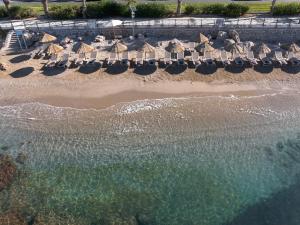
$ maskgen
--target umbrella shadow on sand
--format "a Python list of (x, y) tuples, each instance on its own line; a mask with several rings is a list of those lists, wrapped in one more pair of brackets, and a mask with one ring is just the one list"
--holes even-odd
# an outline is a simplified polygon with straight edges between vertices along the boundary
[(138, 66), (134, 69), (134, 73), (136, 73), (136, 74), (144, 76), (152, 74), (157, 70), (157, 66), (153, 65), (140, 65), (142, 66)]
[(9, 61), (14, 64), (23, 62), (28, 60), (32, 57), (29, 55), (21, 55), (17, 56), (13, 58), (12, 57)]
[(24, 67), (26, 68), (22, 68), (15, 71), (11, 73), (10, 74), (11, 77), (15, 78), (19, 78), (27, 76), (33, 72), (34, 70), (34, 68), (32, 67)]
[(121, 65), (120, 63), (116, 63), (112, 65), (108, 65), (105, 71), (107, 73), (113, 75), (115, 75), (123, 73), (126, 71), (127, 71), (128, 67), (129, 66)]
[(186, 64), (184, 65), (179, 65), (176, 63), (173, 64), (166, 67), (165, 71), (172, 75), (177, 75), (182, 73), (187, 69), (187, 65)]
[(208, 65), (202, 64), (198, 66), (195, 71), (198, 73), (206, 75), (210, 75), (216, 72), (217, 70), (217, 66), (215, 65)]
[(245, 72), (246, 66), (247, 65), (239, 66), (235, 64), (230, 64), (232, 65), (229, 65), (225, 67), (225, 71), (232, 73), (237, 73), (235, 74), (239, 73), (242, 73), (244, 70)]
[(92, 65), (92, 63), (81, 66), (78, 70), (78, 72), (85, 74), (89, 74), (93, 73), (97, 71), (101, 68), (101, 64), (98, 62), (94, 63)]
[(269, 66), (256, 65), (253, 67), (255, 71), (260, 73), (267, 74), (272, 72), (274, 68), (271, 64), (271, 66)]
[(66, 68), (52, 67), (44, 67), (42, 70), (42, 74), (46, 76), (53, 76), (58, 75), (62, 73), (66, 70)]
[(287, 73), (294, 74), (296, 74), (300, 72), (300, 67), (298, 66), (284, 65), (281, 67), (281, 70)]

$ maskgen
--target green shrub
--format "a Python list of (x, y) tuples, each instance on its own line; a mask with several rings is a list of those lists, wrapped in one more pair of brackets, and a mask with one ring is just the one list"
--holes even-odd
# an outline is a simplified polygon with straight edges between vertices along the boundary
[(244, 15), (248, 10), (249, 12), (249, 6), (240, 4), (233, 3), (229, 3), (231, 4), (226, 5), (225, 9), (223, 13), (224, 16), (231, 17), (238, 17)]
[(8, 17), (8, 14), (5, 7), (1, 6), (0, 9), (0, 18), (3, 18)]
[(215, 4), (211, 4), (203, 6), (202, 11), (203, 14), (218, 15), (222, 15), (224, 13), (225, 9), (226, 9), (225, 4), (219, 3), (213, 3)]
[(87, 14), (89, 18), (101, 18), (105, 17), (122, 16), (128, 16), (130, 15), (129, 11), (129, 7), (124, 4), (119, 3), (114, 1), (100, 1), (102, 2), (93, 3), (89, 3), (87, 6)]
[(184, 13), (188, 15), (195, 14), (197, 9), (198, 8), (194, 5), (188, 4), (190, 5), (186, 5), (184, 12)]
[(293, 2), (295, 3), (282, 3), (275, 5), (273, 12), (273, 15), (277, 16), (292, 15), (296, 15), (300, 13), (300, 3)]
[(36, 15), (36, 14), (32, 8), (27, 7), (23, 7), (15, 5), (16, 6), (11, 6), (9, 9), (9, 16), (13, 19), (23, 19), (33, 17), (37, 16)]
[(78, 6), (74, 5), (70, 6), (65, 6), (55, 5), (51, 7), (49, 11), (49, 14), (52, 19), (63, 20), (71, 19), (75, 19), (82, 16), (81, 13), (81, 8)]
[(169, 10), (165, 4), (153, 3), (141, 3), (136, 6), (137, 10), (136, 13), (136, 17), (156, 18), (165, 17), (171, 14), (170, 10)]

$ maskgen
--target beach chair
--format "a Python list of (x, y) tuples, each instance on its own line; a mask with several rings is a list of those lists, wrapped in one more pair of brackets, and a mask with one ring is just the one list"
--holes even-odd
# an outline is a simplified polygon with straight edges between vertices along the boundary
[(262, 62), (263, 66), (268, 66), (272, 65), (272, 60), (268, 57), (267, 57), (265, 53), (261, 53), (260, 55), (259, 53), (259, 58)]
[(66, 68), (69, 61), (69, 54), (67, 53), (63, 55), (60, 61), (56, 64), (58, 68), (59, 67), (62, 68)]
[(177, 55), (177, 64), (180, 65), (184, 65), (185, 64), (184, 59), (184, 52), (179, 52)]
[(208, 65), (210, 66), (215, 65), (215, 62), (212, 56), (212, 53), (210, 52), (205, 51), (204, 54), (204, 55), (203, 59), (207, 66)]
[(115, 52), (111, 52), (108, 59), (107, 63), (109, 66), (113, 65), (116, 61), (116, 53)]
[(45, 67), (49, 67), (54, 66), (57, 62), (58, 57), (57, 54), (53, 54), (46, 64), (45, 63)]
[(253, 65), (257, 65), (258, 64), (257, 60), (254, 56), (254, 55), (253, 51), (247, 51), (247, 56), (246, 57), (250, 64)]
[(129, 66), (129, 55), (128, 51), (126, 51), (122, 53), (121, 60), (121, 64), (124, 66)]
[(283, 57), (282, 52), (280, 51), (275, 51), (275, 60), (281, 65), (286, 65), (287, 63), (286, 59), (284, 58)]
[(92, 51), (89, 60), (88, 58), (87, 64), (94, 64), (96, 62), (98, 53), (97, 51), (93, 51), (93, 53)]
[(244, 61), (239, 53), (234, 53), (233, 56), (233, 60), (237, 66), (243, 67), (242, 66), (244, 65)]
[(85, 54), (84, 53), (80, 53), (78, 56), (78, 58), (75, 58), (74, 63), (76, 66), (80, 66), (83, 65), (84, 60), (85, 58)]
[(199, 59), (199, 53), (197, 52), (192, 52), (191, 60), (193, 65), (196, 66), (200, 65), (201, 63)]
[(148, 58), (145, 59), (145, 62), (150, 65), (155, 65), (156, 63), (156, 53), (154, 52), (152, 52), (148, 54)]
[(299, 66), (300, 65), (300, 61), (293, 52), (288, 52), (288, 60), (292, 65), (293, 66)]
[(138, 51), (136, 56), (135, 63), (137, 66), (143, 65), (143, 52), (139, 51)]
[(194, 42), (188, 42), (188, 47), (185, 49), (190, 52), (191, 52), (195, 51), (196, 43)]
[(221, 61), (224, 66), (230, 65), (230, 60), (229, 60), (227, 52), (224, 50), (222, 50), (220, 55), (220, 59)]
[(172, 64), (171, 55), (171, 53), (167, 51), (165, 51), (164, 64), (168, 65)]

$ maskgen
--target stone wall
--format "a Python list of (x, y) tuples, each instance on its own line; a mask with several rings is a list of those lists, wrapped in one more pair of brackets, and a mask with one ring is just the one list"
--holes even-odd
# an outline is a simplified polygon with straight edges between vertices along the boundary
[[(292, 42), (300, 40), (300, 28), (268, 28), (264, 27), (258, 28), (247, 28), (235, 28), (238, 32), (242, 41), (250, 40), (253, 41), (281, 42)], [(189, 28), (183, 27), (175, 27), (169, 28), (160, 27), (162, 28), (154, 27), (145, 27), (141, 28), (135, 28), (135, 33), (145, 34), (149, 37), (154, 36), (168, 39), (173, 38), (177, 38), (189, 40), (197, 40), (198, 36), (200, 32), (207, 35), (209, 34), (213, 37), (217, 35), (218, 31), (227, 31), (234, 28), (230, 28), (200, 27), (193, 27)], [(114, 35), (121, 35), (124, 37), (132, 35), (132, 28), (114, 28), (116, 29), (108, 28), (99, 29), (88, 30), (84, 29), (77, 30), (71, 29), (57, 29), (47, 32), (54, 33), (64, 35), (76, 34), (83, 35), (87, 32), (94, 34), (102, 34), (111, 39)]]

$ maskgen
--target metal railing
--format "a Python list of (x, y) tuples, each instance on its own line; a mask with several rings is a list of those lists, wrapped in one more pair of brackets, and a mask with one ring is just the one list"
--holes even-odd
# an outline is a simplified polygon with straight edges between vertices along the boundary
[[(221, 18), (171, 18), (165, 19), (143, 20), (123, 20), (123, 24), (117, 27), (128, 28), (132, 27), (141, 28), (149, 27), (154, 28), (183, 27), (222, 27), (251, 28), (300, 28), (300, 17), (290, 18), (259, 18), (253, 17), (251, 18), (225, 19)], [(111, 28), (106, 26), (108, 20), (69, 20), (65, 21), (27, 20), (13, 20), (11, 21), (0, 21), (0, 28), (4, 30), (22, 30), (27, 29), (31, 30), (64, 29), (96, 29)]]

